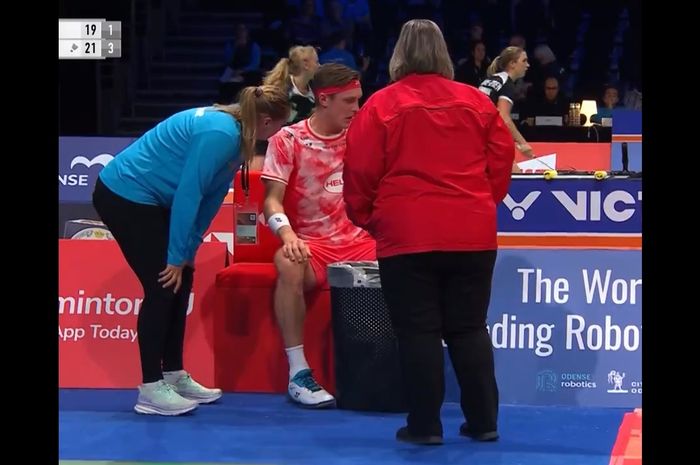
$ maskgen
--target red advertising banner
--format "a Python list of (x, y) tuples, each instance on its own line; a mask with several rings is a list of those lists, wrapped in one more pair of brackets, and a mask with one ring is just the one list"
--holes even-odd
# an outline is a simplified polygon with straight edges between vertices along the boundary
[(530, 143), (536, 158), (532, 160), (528, 159), (516, 149), (515, 160), (523, 173), (532, 173), (543, 172), (550, 169), (555, 169), (561, 171), (582, 171), (611, 170), (611, 143), (560, 143), (534, 142)]
[(233, 242), (234, 236), (233, 232), (234, 224), (234, 207), (231, 202), (225, 201), (213, 219), (211, 224), (207, 231), (203, 234), (203, 239), (205, 243), (212, 242), (221, 242), (226, 244), (229, 256), (229, 260), (232, 256), (233, 252)]
[[(126, 263), (116, 242), (111, 241), (59, 240), (59, 388), (133, 388), (141, 382), (141, 375), (137, 339), (137, 320), (143, 296), (140, 284)], [(204, 243), (198, 252), (195, 263), (196, 273), (188, 313), (184, 357), (185, 368), (204, 385), (214, 385), (214, 369), (213, 336), (214, 312), (218, 305), (215, 284), (215, 274), (226, 265), (227, 255), (226, 246), (222, 243)]]

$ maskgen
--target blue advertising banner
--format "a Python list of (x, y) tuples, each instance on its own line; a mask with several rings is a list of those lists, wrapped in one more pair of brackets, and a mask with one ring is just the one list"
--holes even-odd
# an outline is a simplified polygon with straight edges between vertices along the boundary
[(133, 142), (135, 138), (103, 137), (59, 137), (59, 169), (58, 178), (60, 203), (90, 203), (96, 179), (101, 169), (112, 160), (115, 155)]
[(641, 207), (642, 195), (642, 183), (640, 179), (610, 178), (599, 182), (591, 177), (550, 180), (521, 178), (512, 180), (509, 193), (498, 208), (498, 232), (562, 233), (641, 233), (642, 215)]
[[(642, 296), (641, 251), (551, 250), (500, 250), (495, 269), (488, 323), (494, 351), (501, 403), (516, 404), (621, 407), (637, 407), (641, 405), (642, 383), (641, 358), (642, 335), (641, 318)], [(459, 389), (445, 348), (446, 370), (446, 400), (459, 402)]]
[[(641, 233), (641, 212), (642, 190), (641, 180), (613, 178), (598, 182), (591, 177), (587, 178), (561, 176), (550, 181), (538, 178), (516, 178), (512, 181), (510, 191), (498, 208), (499, 233)], [(101, 169), (113, 159), (114, 155), (133, 142), (134, 138), (96, 137), (60, 137), (59, 142), (59, 203), (89, 204), (96, 179)]]
[(613, 122), (613, 126), (612, 130), (613, 134), (642, 134), (642, 112), (637, 110), (631, 110), (622, 108), (613, 110), (612, 118)]

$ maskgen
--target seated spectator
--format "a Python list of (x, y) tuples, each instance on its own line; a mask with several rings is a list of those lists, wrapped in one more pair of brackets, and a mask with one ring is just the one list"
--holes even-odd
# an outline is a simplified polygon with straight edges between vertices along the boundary
[(624, 107), (631, 110), (642, 111), (642, 92), (635, 86), (625, 91), (624, 98)]
[(234, 40), (226, 43), (225, 48), (225, 58), (227, 65), (220, 79), (221, 87), (221, 92), (220, 99), (221, 103), (230, 103), (239, 89), (248, 86), (256, 85), (259, 83), (261, 76), (260, 64), (261, 60), (261, 50), (259, 45), (255, 42), (250, 40), (248, 28), (245, 24), (238, 24), (236, 28), (235, 36)]
[(326, 2), (325, 7), (326, 14), (321, 24), (321, 33), (324, 43), (331, 45), (333, 40), (336, 40), (337, 34), (341, 33), (345, 35), (347, 49), (352, 50), (353, 44), (354, 24), (352, 20), (344, 17), (343, 5), (341, 1), (337, 0), (331, 0)]
[[(568, 119), (568, 111), (570, 102), (568, 98), (560, 92), (560, 85), (557, 77), (550, 77), (545, 80), (543, 92), (536, 96), (533, 101), (525, 106), (524, 111), (528, 118), (532, 118), (539, 116), (559, 116), (563, 117), (563, 123)], [(527, 123), (532, 124), (532, 119), (529, 119)]]
[(291, 19), (288, 31), (288, 36), (291, 42), (306, 45), (320, 45), (320, 27), (321, 23), (320, 19), (315, 12), (315, 4), (314, 0), (304, 0), (299, 15)]
[(612, 118), (614, 108), (619, 108), (619, 92), (617, 88), (611, 85), (606, 85), (604, 91), (602, 101), (598, 108), (598, 112), (591, 117), (591, 122), (601, 124), (602, 122), (602, 118)]
[(470, 57), (464, 62), (459, 65), (455, 71), (455, 80), (461, 82), (477, 87), (487, 78), (487, 71), (490, 61), (486, 56), (486, 51), (485, 44), (480, 40), (476, 40), (471, 43)]
[(544, 44), (536, 46), (533, 53), (534, 57), (534, 63), (528, 73), (527, 80), (533, 84), (531, 89), (543, 89), (545, 79), (549, 77), (556, 77), (560, 83), (565, 81), (565, 70), (559, 63), (554, 53), (548, 45)]
[[(319, 63), (322, 65), (328, 63), (339, 63), (347, 66), (356, 71), (360, 71), (354, 56), (347, 49), (347, 42), (345, 36), (340, 32), (334, 35), (331, 40), (332, 44), (330, 48), (319, 56)], [(368, 63), (366, 57), (362, 57), (366, 59), (363, 63), (363, 71), (366, 71)]]

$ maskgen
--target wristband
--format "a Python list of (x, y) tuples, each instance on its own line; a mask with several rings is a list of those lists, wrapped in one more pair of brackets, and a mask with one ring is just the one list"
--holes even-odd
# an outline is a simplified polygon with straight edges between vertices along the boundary
[(285, 226), (291, 226), (287, 216), (283, 213), (275, 213), (267, 221), (269, 226), (273, 233), (277, 234), (277, 232), (281, 227)]

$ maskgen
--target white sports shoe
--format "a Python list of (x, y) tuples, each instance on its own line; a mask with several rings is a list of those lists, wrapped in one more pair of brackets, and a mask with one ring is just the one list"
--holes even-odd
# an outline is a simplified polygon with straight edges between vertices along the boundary
[(184, 398), (176, 392), (171, 385), (162, 380), (154, 384), (144, 385), (140, 385), (138, 398), (134, 410), (138, 413), (171, 416), (180, 415), (192, 411), (198, 407), (198, 403)]
[(298, 372), (290, 381), (288, 387), (288, 393), (291, 400), (299, 404), (303, 407), (310, 408), (321, 408), (334, 407), (336, 402), (335, 398), (320, 386), (313, 377), (311, 369), (305, 369)]
[(164, 374), (165, 381), (170, 384), (177, 393), (184, 398), (202, 404), (212, 403), (222, 397), (222, 390), (217, 388), (212, 389), (204, 387), (193, 379), (189, 373), (182, 371), (176, 375)]

